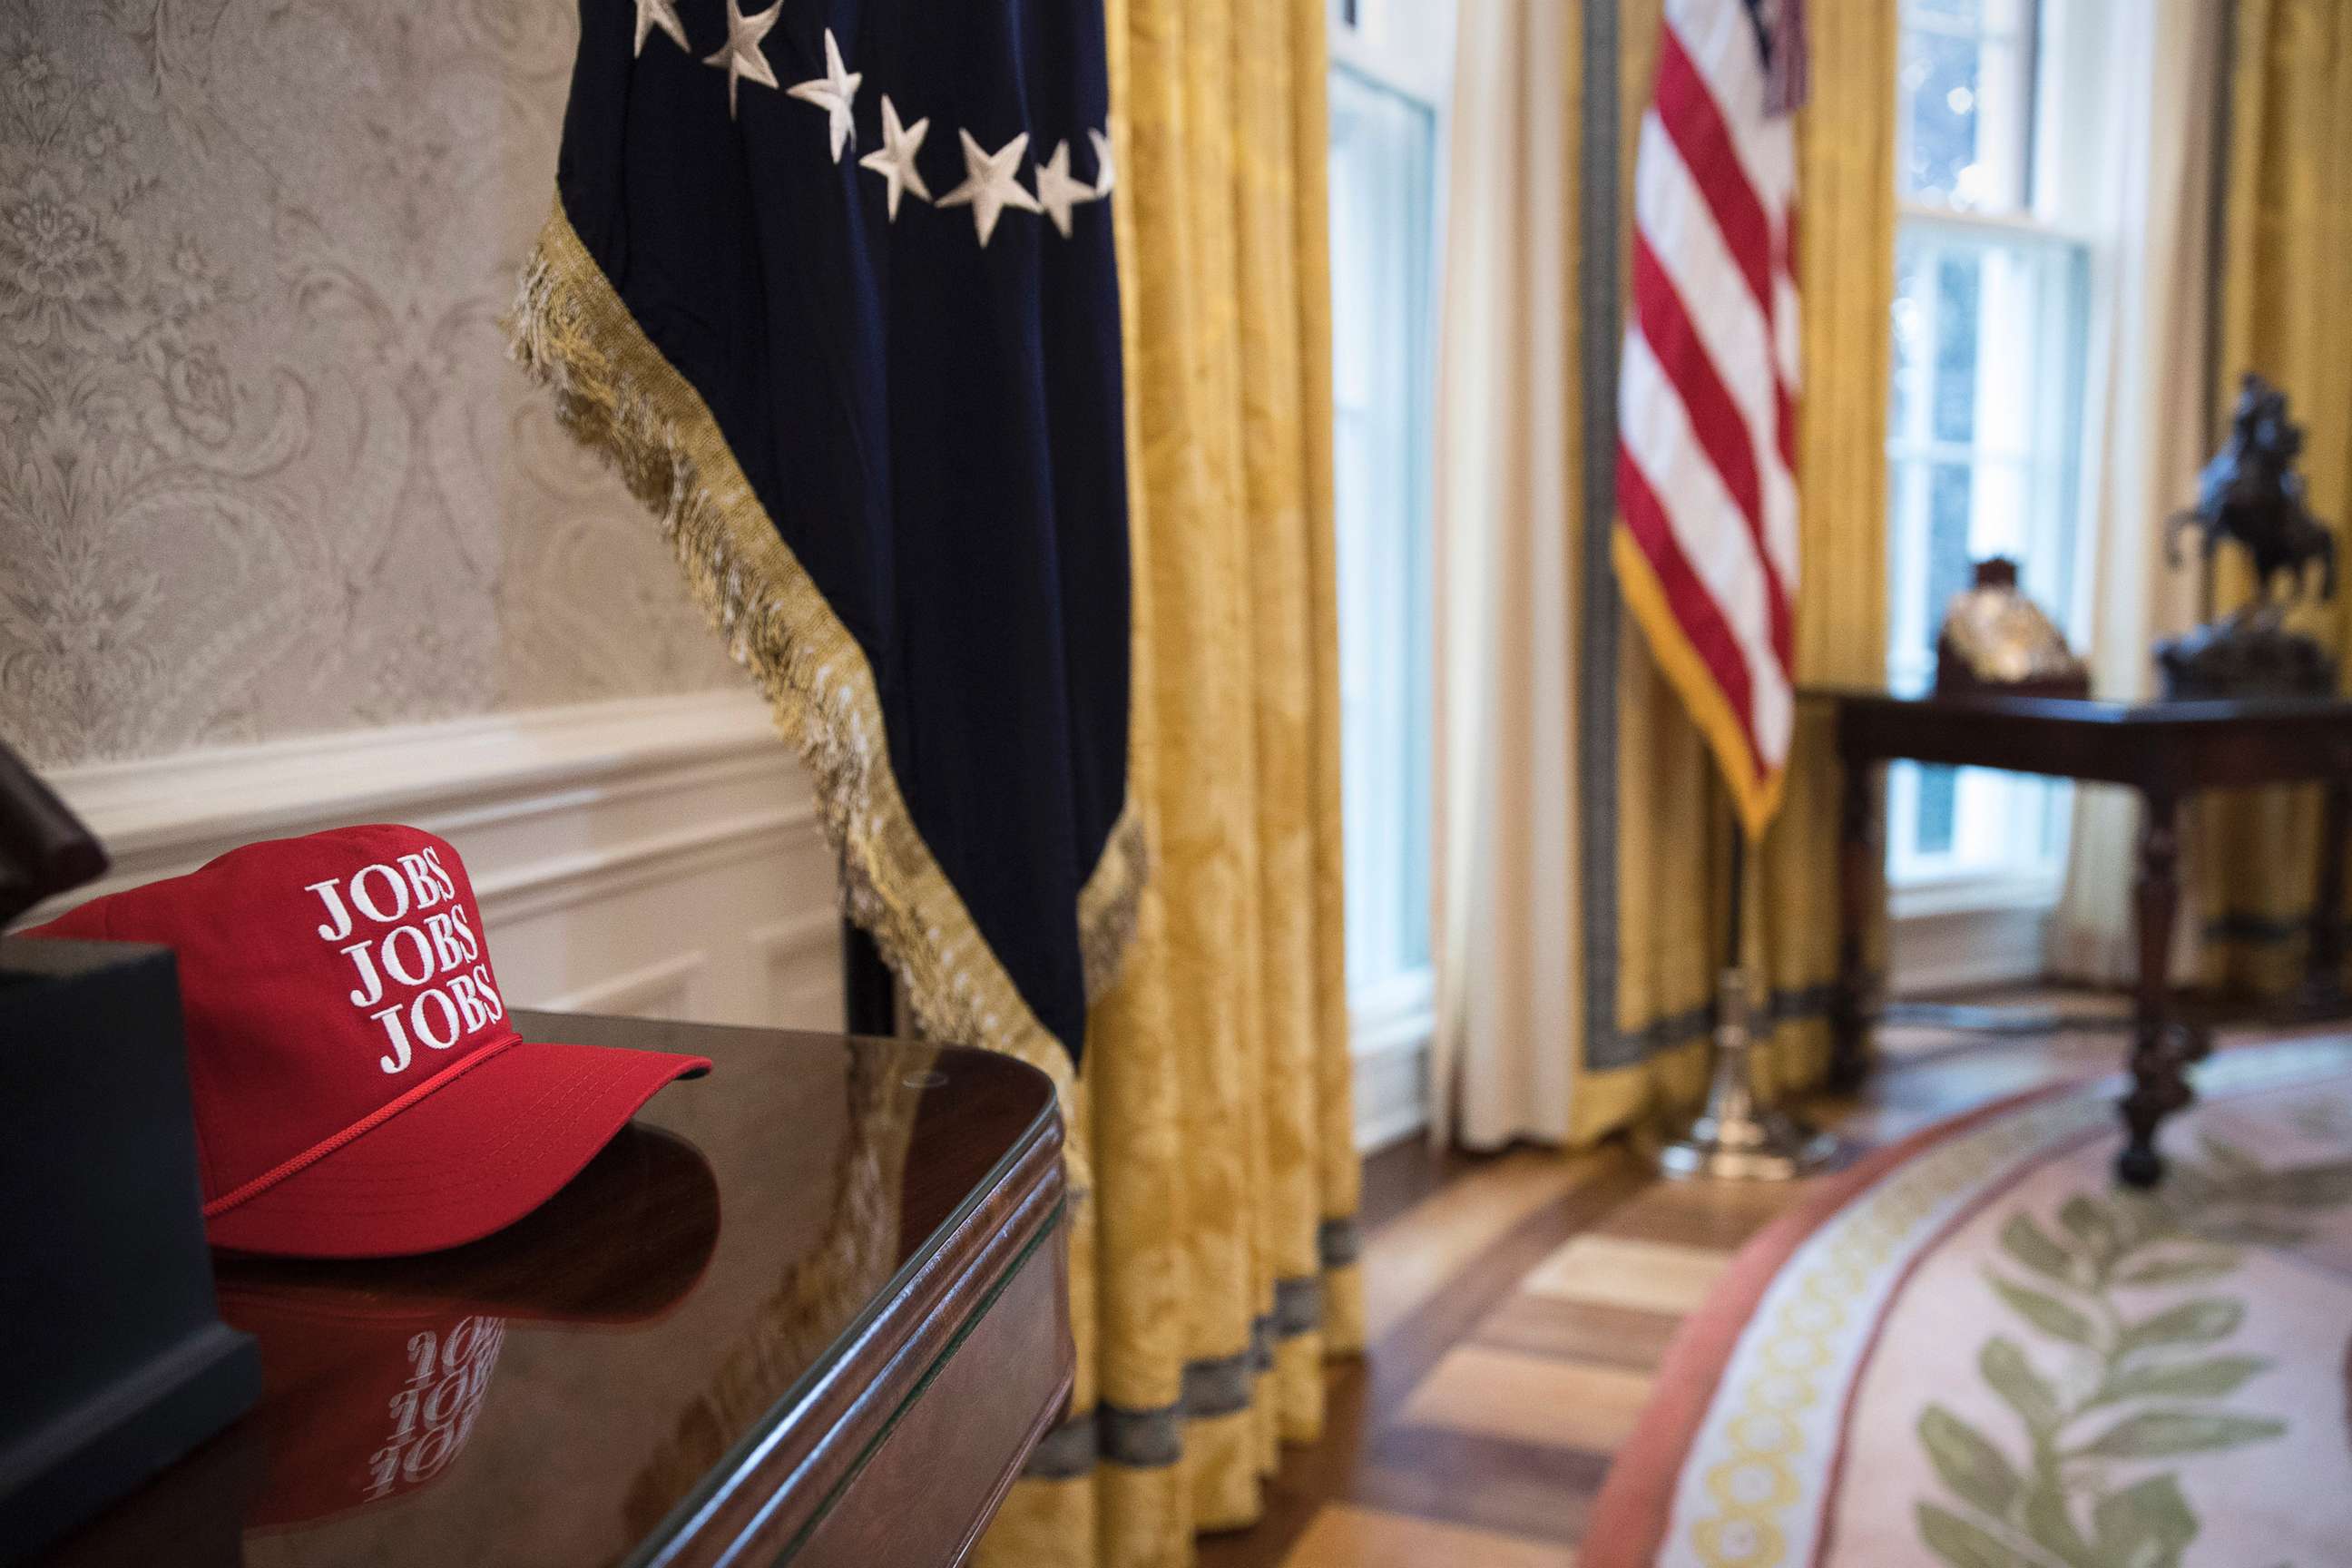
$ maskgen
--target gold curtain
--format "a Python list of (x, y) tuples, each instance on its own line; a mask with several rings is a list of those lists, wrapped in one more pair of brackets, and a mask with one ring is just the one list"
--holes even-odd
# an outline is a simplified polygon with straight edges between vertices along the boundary
[[(1881, 0), (1812, 0), (1811, 100), (1798, 117), (1798, 255), (1803, 374), (1797, 468), (1802, 571), (1794, 639), (1799, 683), (1875, 683), (1883, 675), (1885, 637), (1885, 421), (1891, 368), (1897, 12)], [(1731, 819), (1727, 797), (1696, 730), (1628, 617), (1618, 642), (1616, 1024), (1633, 1065), (1580, 1069), (1573, 1091), (1572, 1137), (1586, 1142), (1637, 1119), (1661, 1099), (1689, 1100), (1703, 1088), (1705, 1021), (1722, 948)], [(1784, 806), (1751, 859), (1745, 934), (1751, 963), (1780, 1015), (1762, 1058), (1782, 1085), (1814, 1082), (1827, 1065), (1826, 994), (1835, 963), (1838, 770), (1824, 713), (1801, 702)], [(1633, 148), (1654, 75), (1659, 0), (1626, 0), (1621, 8), (1620, 246), (1630, 237)]]
[[(2220, 310), (2219, 406), (2226, 415), (2243, 371), (2261, 373), (2287, 394), (2293, 416), (2307, 427), (2303, 462), (2313, 511), (2334, 527), (2340, 566), (2352, 566), (2352, 321), (2345, 308), (2352, 294), (2352, 6), (2340, 0), (2239, 0), (2234, 11)], [(2209, 916), (2208, 975), (2218, 983), (2281, 991), (2298, 980), (2317, 847), (2317, 791), (2301, 787), (2216, 797), (2200, 805), (2194, 863)], [(2342, 655), (2352, 650), (2352, 592), (2342, 592), (2328, 607), (2299, 611), (2293, 622)], [(2225, 559), (2216, 602), (2223, 606), (2243, 602), (2248, 576), (2234, 559)]]
[(1357, 1196), (1343, 972), (1327, 222), (1324, 0), (1111, 0), (1108, 12), (1132, 516), (1137, 563), (1132, 775), (1156, 859), (1122, 980), (1091, 1016), (1086, 1077), (1095, 1190), (1074, 1219), (1072, 1283), (1080, 1368), (1073, 1419), (1051, 1435), (982, 1543), (980, 1561), (1010, 1568), (1189, 1563), (1194, 1532), (1254, 1521), (1280, 1444), (1320, 1436), (1324, 1358), (1361, 1348), (1362, 1310), (1353, 1238)]

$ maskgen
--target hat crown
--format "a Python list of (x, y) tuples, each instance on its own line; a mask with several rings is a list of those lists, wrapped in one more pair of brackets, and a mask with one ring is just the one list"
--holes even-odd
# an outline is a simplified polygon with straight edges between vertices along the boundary
[(193, 873), (108, 896), (42, 929), (45, 934), (152, 942), (176, 952), (205, 1195), (209, 1204), (274, 1173), (473, 1058), (515, 1037), (492, 970), (476, 897), (457, 853), (444, 838), (412, 827), (378, 824), (251, 844), (222, 855)]

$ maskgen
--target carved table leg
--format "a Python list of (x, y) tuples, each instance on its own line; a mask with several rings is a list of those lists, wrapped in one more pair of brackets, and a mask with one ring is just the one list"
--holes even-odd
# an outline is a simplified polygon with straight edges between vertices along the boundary
[(1874, 767), (1865, 760), (1849, 755), (1843, 759), (1840, 816), (1839, 936), (1837, 972), (1831, 1013), (1832, 1055), (1829, 1075), (1831, 1088), (1847, 1091), (1860, 1086), (1868, 1071), (1866, 977), (1864, 946), (1871, 897), (1882, 862), (1878, 850), (1874, 805)]
[(2161, 1178), (2163, 1166), (2156, 1149), (2157, 1130), (2165, 1117), (2187, 1105), (2193, 1097), (2183, 1070), (2194, 1054), (2186, 1033), (2176, 1026), (2168, 963), (2179, 897), (2178, 800), (2168, 795), (2150, 793), (2145, 798), (2136, 893), (2138, 958), (2134, 1046), (2130, 1063), (2136, 1083), (2121, 1106), (2130, 1142), (2118, 1158), (2118, 1175), (2127, 1185), (2151, 1187)]
[(2343, 917), (2347, 833), (2352, 833), (2352, 780), (2335, 778), (2326, 784), (2317, 872), (2308, 932), (2306, 968), (2300, 1012), (2321, 1015), (2342, 1012), (2346, 999), (2341, 971), (2346, 953), (2346, 936)]

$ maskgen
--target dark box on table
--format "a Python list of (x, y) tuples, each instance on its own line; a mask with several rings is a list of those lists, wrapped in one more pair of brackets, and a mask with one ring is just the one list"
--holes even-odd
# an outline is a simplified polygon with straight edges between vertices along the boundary
[(262, 1386), (255, 1344), (218, 1321), (201, 1213), (201, 1193), (173, 959), (168, 949), (140, 944), (0, 938), (0, 1322), (8, 1335), (8, 1354), (0, 1357), (0, 1560), (27, 1555), (160, 1471), (253, 1405)]

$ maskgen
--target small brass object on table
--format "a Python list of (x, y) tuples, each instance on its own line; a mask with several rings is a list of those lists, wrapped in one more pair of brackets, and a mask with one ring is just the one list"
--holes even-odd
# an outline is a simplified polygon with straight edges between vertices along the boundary
[(1994, 691), (2010, 695), (2083, 697), (2089, 693), (2088, 666), (2069, 649), (2059, 629), (2046, 612), (2019, 590), (2016, 563), (2005, 557), (1994, 557), (1975, 563), (1973, 585), (1952, 597), (1938, 637), (1936, 689), (1938, 695), (1963, 695), (1972, 691)]
[(1836, 1150), (1835, 1137), (1814, 1130), (1791, 1114), (1759, 1102), (1753, 1085), (1751, 982), (1746, 971), (1734, 965), (1720, 972), (1710, 1083), (1706, 1104), (1686, 1131), (1666, 1142), (1656, 1155), (1661, 1171), (1669, 1177), (1773, 1181), (1791, 1179), (1822, 1164)]

